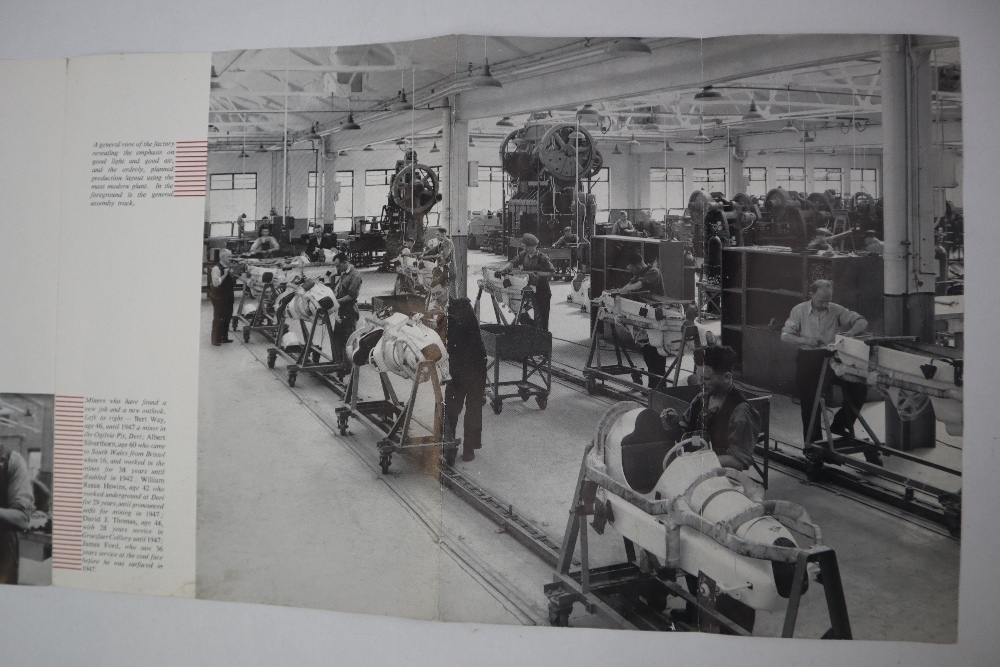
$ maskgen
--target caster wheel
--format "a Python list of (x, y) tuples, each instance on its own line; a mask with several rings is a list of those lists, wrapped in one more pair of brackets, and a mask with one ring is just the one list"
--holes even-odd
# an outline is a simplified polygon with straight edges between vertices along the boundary
[(388, 474), (391, 463), (391, 455), (384, 455), (379, 458), (379, 463), (381, 470), (383, 474)]
[(554, 610), (550, 609), (548, 616), (549, 623), (554, 627), (569, 627), (569, 618), (570, 610)]
[(457, 448), (453, 448), (445, 452), (444, 456), (445, 462), (448, 466), (454, 466), (456, 461), (457, 455)]
[(289, 387), (294, 387), (297, 379), (297, 375), (295, 374), (289, 374), (288, 379), (288, 383)]
[(496, 415), (501, 415), (503, 407), (502, 401), (495, 400), (492, 405), (493, 410)]
[(243, 337), (244, 343), (249, 343), (250, 337), (250, 331), (246, 328), (243, 333)]
[(819, 482), (822, 478), (823, 463), (818, 461), (807, 462), (805, 472), (808, 480), (812, 482)]
[(642, 385), (643, 381), (642, 374), (634, 372), (631, 374), (631, 378), (634, 383)]
[(233, 332), (237, 331), (238, 327), (238, 319), (233, 317), (231, 327)]
[(526, 389), (519, 389), (518, 394), (522, 402), (527, 402), (531, 395), (530, 391)]
[(269, 354), (267, 360), (267, 364), (268, 368), (273, 369), (275, 365), (276, 359), (276, 354)]
[(535, 399), (538, 406), (540, 410), (545, 410), (547, 406), (547, 402), (548, 398), (546, 395), (536, 395)]
[(586, 381), (586, 389), (589, 395), (593, 395), (597, 394), (597, 385), (596, 381), (592, 378), (588, 377)]

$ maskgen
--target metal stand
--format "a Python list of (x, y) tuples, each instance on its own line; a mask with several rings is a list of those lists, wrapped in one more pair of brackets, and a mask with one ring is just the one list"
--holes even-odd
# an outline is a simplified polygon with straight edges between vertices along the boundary
[(277, 322), (275, 316), (268, 311), (273, 312), (274, 305), (280, 295), (275, 283), (266, 283), (257, 299), (257, 308), (252, 317), (248, 318), (242, 314), (249, 294), (253, 299), (249, 286), (244, 285), (237, 311), (232, 320), (232, 330), (237, 332), (240, 322), (244, 325), (242, 330), (244, 343), (249, 343), (251, 332), (256, 332), (261, 334), (267, 339), (273, 342), (277, 340)]
[[(652, 630), (695, 630), (749, 636), (753, 628), (754, 610), (732, 598), (704, 573), (698, 572), (697, 594), (693, 594), (677, 579), (696, 575), (671, 567), (661, 567), (654, 556), (625, 538), (626, 563), (606, 567), (592, 568), (590, 563), (588, 517), (595, 517), (591, 525), (597, 534), (603, 534), (608, 519), (601, 504), (595, 503), (598, 488), (603, 488), (639, 506), (614, 480), (589, 470), (586, 459), (592, 445), (584, 455), (564, 536), (559, 562), (551, 583), (544, 586), (544, 591), (549, 600), (549, 622), (556, 626), (567, 626), (574, 604), (580, 603), (587, 612), (596, 615), (616, 628)], [(853, 639), (836, 553), (828, 547), (815, 546), (808, 548), (798, 548), (781, 637), (793, 638), (803, 592), (808, 582), (808, 563), (816, 563), (819, 571), (817, 582), (823, 585), (831, 626), (821, 637), (827, 639)], [(664, 613), (670, 596), (677, 597), (696, 612), (694, 617), (680, 620)], [(579, 545), (580, 570), (570, 571)]]
[[(508, 321), (502, 310), (501, 305), (503, 298), (503, 294), (498, 294), (496, 289), (490, 284), (480, 280), (478, 293), (474, 304), (474, 308), (477, 318), (480, 318), (481, 308), (481, 301), (484, 291), (488, 293), (491, 299), (497, 323), (506, 326), (508, 325)], [(530, 286), (526, 286), (522, 291), (519, 305), (510, 324), (518, 324), (521, 320), (522, 315), (527, 315), (531, 309), (531, 301), (535, 290)]]
[[(346, 396), (346, 389), (340, 378), (351, 370), (351, 363), (347, 360), (335, 360), (332, 355), (333, 351), (328, 353), (324, 350), (323, 339), (333, 341), (333, 327), (327, 309), (318, 309), (308, 327), (305, 321), (299, 320), (304, 344), (301, 351), (296, 355), (289, 354), (280, 348), (280, 339), (285, 330), (285, 319), (283, 314), (277, 319), (277, 335), (275, 341), (276, 347), (268, 349), (267, 366), (274, 369), (276, 358), (280, 356), (288, 362), (288, 385), (294, 387), (298, 373), (302, 371), (312, 375), (326, 384), (340, 397)], [(334, 374), (338, 375), (336, 379), (330, 376)]]
[[(487, 324), (481, 326), (483, 340), (489, 361), (487, 368), (487, 378), (493, 377), (485, 392), (495, 414), (501, 414), (503, 399), (517, 397), (526, 403), (533, 395), (540, 410), (546, 409), (551, 387), (552, 334), (536, 327), (517, 325)], [(500, 368), (502, 360), (521, 364), (521, 380), (500, 381)], [(516, 387), (516, 391), (502, 394), (502, 387)]]
[[(380, 466), (383, 474), (388, 473), (393, 453), (413, 448), (440, 447), (448, 465), (454, 464), (460, 440), (446, 437), (444, 427), (444, 398), (435, 362), (425, 361), (419, 363), (411, 387), (409, 398), (405, 403), (398, 399), (388, 374), (382, 370), (379, 375), (383, 396), (381, 400), (359, 400), (359, 375), (361, 366), (354, 365), (346, 390), (345, 401), (349, 404), (336, 409), (340, 434), (346, 436), (350, 417), (360, 417), (370, 426), (386, 436), (377, 442)], [(426, 382), (430, 382), (434, 401), (431, 424), (422, 423), (415, 412), (419, 387)], [(424, 430), (428, 435), (414, 435), (413, 429), (415, 425)]]

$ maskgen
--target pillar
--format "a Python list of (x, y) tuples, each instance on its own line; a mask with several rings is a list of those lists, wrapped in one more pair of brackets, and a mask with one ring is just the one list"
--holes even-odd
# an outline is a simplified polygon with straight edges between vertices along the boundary
[(450, 105), (443, 108), (443, 143), (442, 150), (446, 156), (442, 167), (443, 201), (446, 205), (443, 222), (455, 243), (455, 273), (451, 282), (451, 292), (453, 297), (464, 297), (468, 296), (467, 264), (468, 173), (468, 152), (469, 132), (468, 121), (461, 117), (460, 106), (460, 95), (454, 95), (450, 101)]
[(333, 225), (336, 217), (336, 207), (339, 194), (339, 184), (336, 177), (337, 173), (337, 152), (329, 149), (329, 135), (324, 138), (320, 161), (324, 182), (321, 215), (323, 225)]

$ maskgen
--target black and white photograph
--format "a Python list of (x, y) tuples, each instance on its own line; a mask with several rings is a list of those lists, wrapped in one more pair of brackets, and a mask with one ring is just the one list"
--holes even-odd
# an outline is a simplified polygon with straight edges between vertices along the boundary
[(789, 34), (712, 37), (543, 38), (461, 35), (406, 42), (215, 52), (210, 73), (199, 377), (197, 597), (443, 621), (703, 633), (761, 637), (955, 643), (957, 639), (962, 515), (964, 272), (962, 59), (958, 37), (921, 34)]
[(0, 393), (0, 583), (17, 585), (46, 586), (51, 583), (52, 548), (52, 523), (54, 424), (54, 397), (50, 395)]

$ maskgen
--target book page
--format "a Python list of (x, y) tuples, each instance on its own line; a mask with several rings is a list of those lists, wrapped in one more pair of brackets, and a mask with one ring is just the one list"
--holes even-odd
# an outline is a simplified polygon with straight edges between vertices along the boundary
[(68, 433), (63, 456), (76, 481), (67, 478), (57, 498), (63, 513), (56, 516), (54, 551), (58, 560), (53, 579), (57, 585), (125, 592), (181, 596), (193, 596), (196, 457), (197, 321), (193, 306), (198, 290), (200, 237), (204, 204), (204, 111), (207, 101), (207, 55), (106, 56), (74, 59), (69, 66), (64, 150), (62, 212), (58, 249), (57, 421), (62, 410), (80, 426)]

